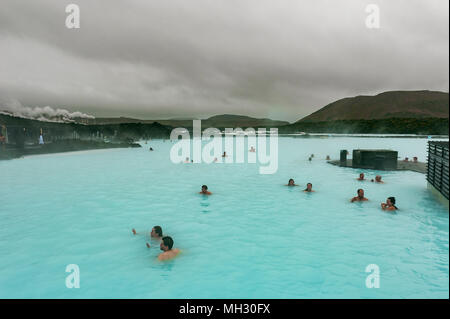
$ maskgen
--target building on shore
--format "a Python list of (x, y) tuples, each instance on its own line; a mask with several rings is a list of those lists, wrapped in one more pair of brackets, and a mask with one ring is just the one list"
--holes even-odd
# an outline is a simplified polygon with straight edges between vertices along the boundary
[(438, 198), (438, 200), (448, 207), (449, 207), (449, 142), (439, 141), (430, 141), (428, 144), (428, 153), (427, 178), (428, 189)]

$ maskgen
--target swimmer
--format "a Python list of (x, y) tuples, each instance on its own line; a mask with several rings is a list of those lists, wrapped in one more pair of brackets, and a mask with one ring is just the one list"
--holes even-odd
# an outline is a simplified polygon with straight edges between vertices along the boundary
[[(161, 226), (154, 226), (151, 231), (150, 233), (150, 237), (160, 239), (163, 237), (163, 232)], [(138, 234), (134, 228), (132, 230), (133, 235), (137, 235)]]
[(327, 155), (326, 158), (326, 160), (331, 160), (329, 155)]
[(202, 185), (202, 189), (200, 193), (199, 191), (199, 194), (207, 195), (211, 195), (212, 193), (208, 191), (208, 189), (207, 185)]
[(402, 161), (405, 162), (409, 162), (409, 158), (408, 157), (404, 157), (406, 158)]
[(361, 181), (365, 180), (365, 176), (364, 173), (360, 173), (359, 178), (356, 179), (360, 181)]
[(416, 157), (413, 157), (413, 161), (414, 163), (418, 163), (418, 157), (414, 156)]
[(297, 186), (299, 185), (295, 184), (294, 179), (289, 179), (288, 184), (285, 186)]
[(252, 145), (249, 151), (250, 152), (256, 152), (256, 150)]
[(172, 238), (168, 236), (164, 236), (166, 237), (163, 237), (161, 242), (160, 244), (160, 248), (163, 252), (158, 256), (158, 260), (162, 261), (171, 259), (177, 256), (180, 252), (180, 250), (176, 248), (172, 249), (174, 242)]
[(311, 161), (312, 161), (312, 157), (309, 157), (308, 160)]
[(218, 162), (218, 159), (216, 158), (214, 158), (214, 162)]
[(358, 189), (357, 192), (358, 196), (352, 198), (351, 201), (351, 202), (360, 201), (368, 201), (368, 199), (364, 197), (364, 190), (362, 189)]
[(223, 158), (227, 157), (226, 151), (225, 153), (224, 151), (222, 156)]
[(312, 183), (307, 183), (306, 187), (307, 188), (302, 191), (306, 192), (314, 192), (316, 191), (312, 190)]
[(189, 157), (186, 157), (185, 161), (183, 162), (186, 163), (190, 163)]
[(379, 183), (383, 183), (385, 182), (380, 179), (382, 179), (381, 175), (376, 175), (375, 180), (372, 179), (371, 181), (374, 182)]
[(153, 148), (151, 147), (150, 146), (149, 151), (153, 151)]
[(393, 211), (397, 210), (398, 209), (395, 205), (396, 202), (395, 197), (388, 197), (386, 201), (386, 203), (381, 203), (381, 206), (382, 210)]

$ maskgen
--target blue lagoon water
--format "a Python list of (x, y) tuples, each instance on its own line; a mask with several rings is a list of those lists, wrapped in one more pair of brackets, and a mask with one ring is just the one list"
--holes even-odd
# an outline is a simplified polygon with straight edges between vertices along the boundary
[[(279, 167), (276, 174), (260, 175), (257, 164), (174, 164), (168, 159), (172, 142), (151, 141), (140, 149), (116, 149), (34, 156), (0, 163), (0, 298), (449, 298), (449, 215), (446, 208), (436, 201), (426, 188), (425, 175), (408, 171), (384, 172), (364, 171), (369, 179), (379, 172), (386, 183), (382, 185), (354, 180), (361, 170), (336, 167), (325, 162), (326, 154), (336, 159), (340, 149), (369, 148), (389, 148), (398, 150), (400, 158), (418, 156), (422, 162), (426, 159), (426, 139), (392, 138), (358, 138), (344, 137), (307, 139), (284, 137), (279, 139)], [(158, 262), (159, 246), (147, 236), (153, 225), (162, 225), (165, 234), (172, 236), (177, 247), (183, 250), (180, 256), (170, 262)], [(80, 271), (80, 288), (68, 289), (65, 284), (68, 264), (78, 264)], [(380, 270), (380, 288), (366, 288), (366, 269), (368, 264), (377, 264)], [(400, 210), (394, 214), (381, 211), (379, 204), (389, 196), (395, 196)], [(365, 189), (369, 202), (352, 204), (348, 201), (360, 187)], [(202, 184), (207, 184), (214, 195), (207, 197), (197, 194)], [(307, 194), (300, 191), (310, 181), (317, 193)], [(291, 188), (284, 186), (290, 177), (303, 187)], [(132, 236), (131, 228), (136, 228), (140, 235)], [(316, 156), (310, 163), (307, 158), (312, 153)], [(145, 246), (146, 241), (153, 246), (149, 249)]]

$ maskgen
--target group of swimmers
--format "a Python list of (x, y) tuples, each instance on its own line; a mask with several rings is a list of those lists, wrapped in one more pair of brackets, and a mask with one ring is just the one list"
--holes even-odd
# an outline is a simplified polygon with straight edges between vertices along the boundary
[[(399, 208), (395, 205), (396, 201), (395, 197), (388, 197), (385, 203), (381, 203), (381, 209), (387, 211), (394, 211), (398, 209)], [(368, 200), (364, 195), (364, 190), (362, 189), (358, 189), (357, 192), (357, 196), (353, 197), (350, 202), (359, 202), (368, 201)], [(384, 183), (381, 176), (376, 174), (375, 179), (371, 179), (371, 182), (380, 183), (380, 184)], [(360, 173), (359, 177), (356, 179), (359, 181), (366, 181), (364, 173)]]
[[(154, 226), (151, 231), (150, 234), (151, 239), (155, 239), (160, 241), (160, 248), (163, 252), (158, 255), (158, 260), (162, 261), (171, 259), (177, 256), (181, 251), (181, 250), (177, 248), (173, 248), (174, 243), (173, 239), (169, 236), (163, 236), (162, 226)], [(132, 231), (133, 235), (139, 235), (133, 227)], [(152, 246), (148, 243), (145, 244), (149, 249)]]
[[(154, 226), (150, 233), (150, 238), (155, 238), (160, 240), (160, 248), (163, 252), (158, 257), (159, 260), (168, 260), (174, 258), (180, 253), (180, 249), (177, 248), (173, 249), (174, 240), (169, 236), (163, 236), (162, 228), (159, 226)], [(395, 197), (388, 197), (385, 203), (381, 203), (381, 209), (387, 211), (393, 211), (397, 210)], [(350, 200), (352, 202), (361, 202), (368, 201), (364, 194), (364, 190), (360, 188), (357, 191), (357, 195)], [(213, 195), (208, 189), (208, 185), (202, 185), (199, 194), (206, 195)], [(312, 188), (312, 183), (308, 182), (305, 189), (302, 191), (309, 193), (315, 192)], [(371, 179), (371, 182), (379, 183), (383, 183), (381, 175), (376, 175), (374, 179)], [(286, 185), (290, 187), (298, 186), (291, 177)], [(366, 181), (364, 173), (361, 173), (357, 179), (359, 181)], [(193, 162), (186, 157), (185, 163)], [(133, 234), (137, 235), (136, 229), (132, 229)], [(252, 147), (249, 152), (253, 152), (256, 150)], [(226, 151), (221, 157), (227, 157)], [(312, 154), (309, 159), (310, 161), (315, 156)], [(149, 248), (151, 247), (149, 243), (145, 244)]]
[[(383, 210), (390, 211), (394, 211), (398, 209), (395, 205), (396, 201), (395, 197), (388, 197), (385, 203), (381, 203), (381, 209)], [(368, 201), (368, 200), (364, 195), (364, 190), (362, 189), (358, 189), (357, 192), (357, 196), (353, 197), (350, 201), (353, 203), (354, 202), (359, 202)], [(383, 183), (381, 175), (376, 175), (375, 179), (371, 179), (371, 182), (379, 183)], [(305, 192), (314, 192), (314, 190), (312, 190), (312, 183), (307, 183), (306, 188), (302, 191)], [(294, 179), (290, 178), (286, 186), (300, 186), (296, 184), (295, 183)], [(357, 179), (359, 181), (365, 181), (365, 177), (364, 173), (361, 173)]]
[[(418, 163), (418, 157), (414, 156), (412, 162), (414, 163)], [(402, 161), (405, 162), (410, 162), (409, 158), (408, 157), (404, 157), (406, 158)]]

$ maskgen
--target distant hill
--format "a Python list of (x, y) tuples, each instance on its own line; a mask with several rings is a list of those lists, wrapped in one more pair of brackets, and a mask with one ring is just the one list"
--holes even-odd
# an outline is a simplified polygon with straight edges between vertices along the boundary
[(372, 120), (394, 118), (413, 118), (417, 119), (434, 118), (449, 118), (449, 94), (444, 92), (430, 91), (389, 91), (373, 96), (359, 96), (346, 98), (338, 100), (303, 118), (295, 123), (312, 122), (320, 122), (342, 120)]
[(225, 115), (219, 115), (213, 116), (205, 120), (202, 120), (202, 127), (214, 127), (221, 128), (228, 127), (232, 128), (241, 127), (276, 127), (286, 125), (290, 123), (286, 121), (273, 120), (266, 118), (255, 118), (247, 116), (239, 115), (223, 114)]
[[(223, 114), (225, 115), (218, 115), (202, 120), (202, 128), (211, 127), (223, 128), (228, 127), (232, 128), (241, 127), (276, 127), (290, 124), (286, 121), (281, 121), (264, 118), (255, 118), (247, 116), (239, 115)], [(192, 119), (179, 119), (157, 120), (142, 120), (124, 117), (120, 117), (118, 118), (99, 118), (84, 120), (87, 124), (95, 124), (99, 125), (108, 124), (137, 123), (141, 123), (148, 124), (156, 122), (173, 127), (179, 127), (192, 128)]]

